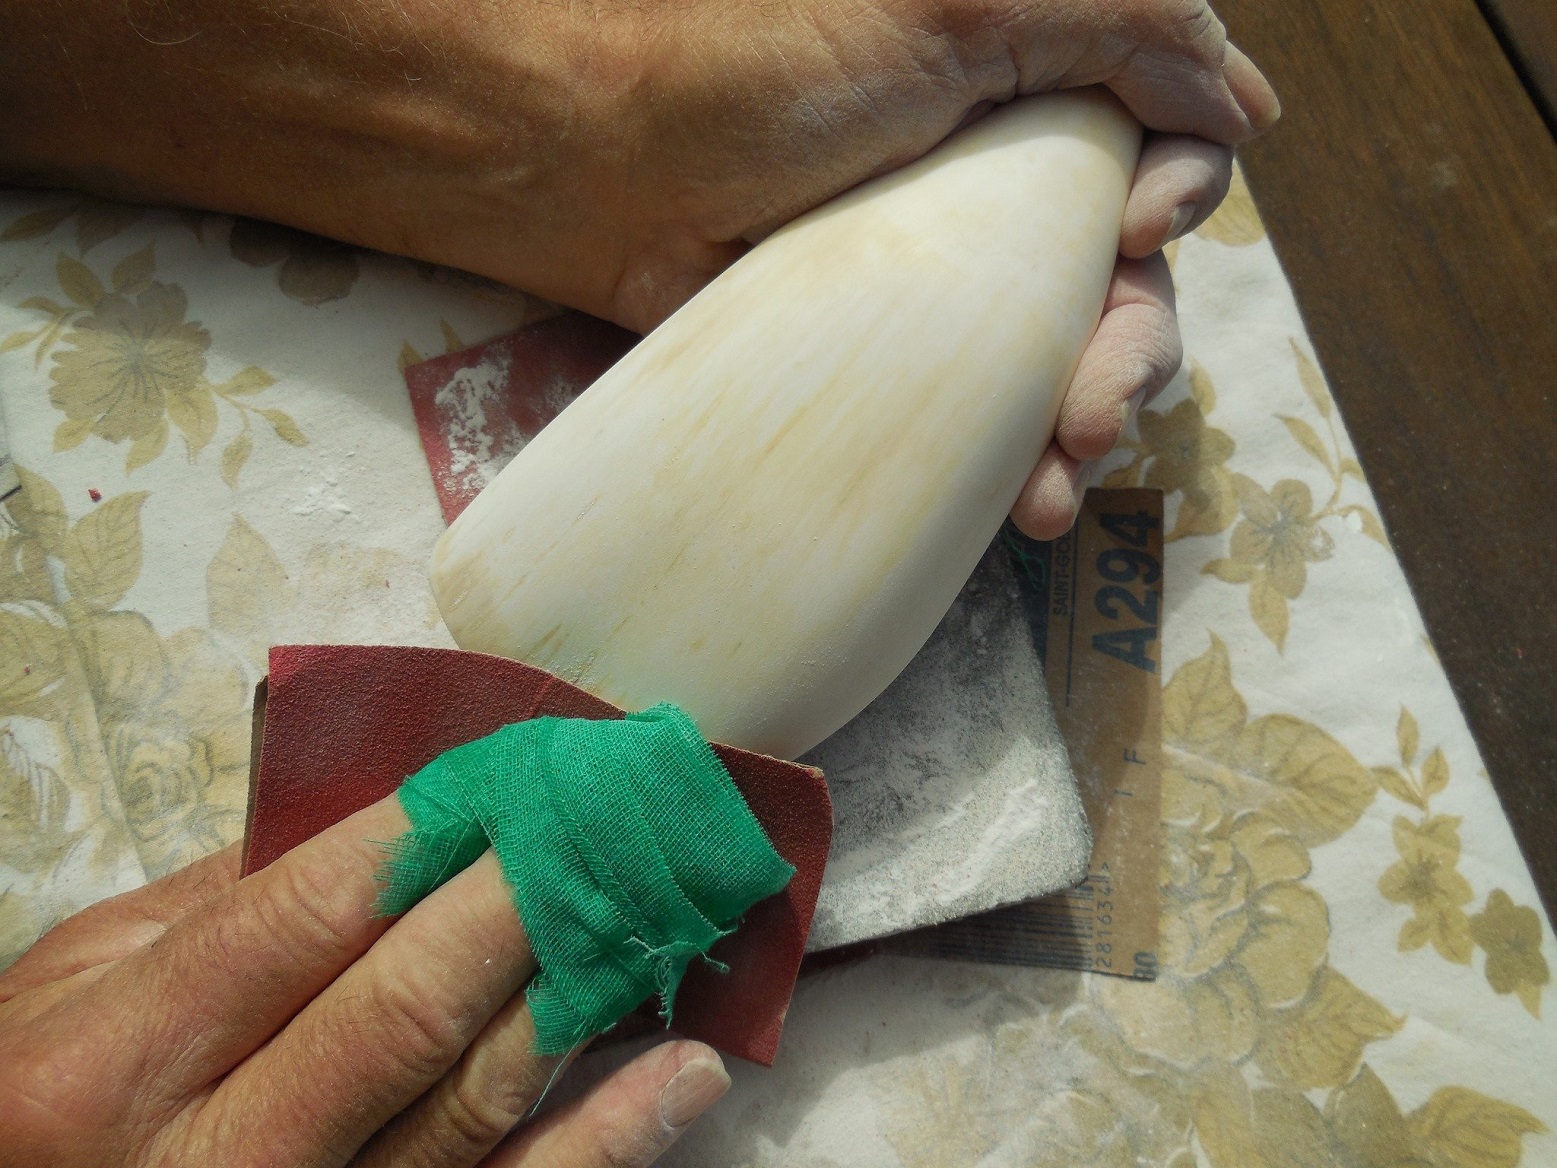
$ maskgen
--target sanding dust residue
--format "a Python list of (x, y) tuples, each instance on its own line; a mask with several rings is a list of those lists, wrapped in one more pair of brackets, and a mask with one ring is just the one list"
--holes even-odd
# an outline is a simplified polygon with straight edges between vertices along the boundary
[(1065, 748), (1050, 706), (1046, 682), (1030, 638), (1018, 586), (1004, 547), (996, 541), (922, 652), (877, 701), (803, 760), (824, 769), (832, 789), (837, 827), (808, 948), (814, 951), (909, 929), (1045, 894), (1073, 883), (1083, 875), (1092, 843)]
[(461, 490), (473, 495), (485, 487), (528, 441), (502, 406), (509, 378), (509, 357), (495, 352), (476, 365), (459, 371), (433, 396), (450, 452), (449, 478)]

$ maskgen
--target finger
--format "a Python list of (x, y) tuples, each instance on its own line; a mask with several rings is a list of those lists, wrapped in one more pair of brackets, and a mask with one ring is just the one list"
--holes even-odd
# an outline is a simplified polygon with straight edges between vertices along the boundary
[(742, 255), (749, 248), (745, 241), (700, 241), (662, 242), (649, 254), (633, 257), (627, 264), (613, 292), (609, 317), (616, 323), (632, 331), (646, 333), (653, 330)]
[(183, 1099), (236, 1066), (371, 946), (391, 923), (375, 916), (376, 873), (384, 855), (378, 840), (394, 839), (409, 823), (392, 796), (352, 816), (185, 914), (161, 935), (109, 966), (90, 995), (78, 995), (46, 1020), (64, 1042), (72, 1035), (101, 1032), (104, 1018), (113, 1018), (113, 1041), (96, 1045), (83, 1072), (108, 1083), (137, 1082), (134, 1107), (149, 1111)]
[(259, 1046), (371, 944), (390, 924), (374, 917), (375, 874), (383, 849), (369, 840), (395, 838), (408, 824), (396, 800), (390, 798), (341, 822), (262, 871), (229, 887), (174, 921), (163, 934), (103, 968), (90, 993), (72, 993), (32, 1020), (28, 1042), (48, 1055), (47, 1077), (56, 1084), (68, 1084), (73, 1098), (92, 1100), (93, 1110), (80, 1121), (95, 1130), (118, 1130), (137, 1140)]
[(519, 991), (536, 967), (508, 888), (494, 855), (490, 852), (413, 908), (371, 950), (314, 999), (274, 1040), (226, 1077), (203, 1109), (193, 1137), (245, 1146), (273, 1146), (275, 1162), (302, 1165), (341, 1164), (356, 1153), (374, 1133), (445, 1075), (497, 1011)]
[(1229, 88), (1257, 132), (1263, 132), (1274, 126), (1281, 116), (1281, 108), (1278, 96), (1259, 68), (1235, 45), (1229, 42), (1226, 46), (1223, 68), (1224, 76)]
[(535, 1028), (525, 997), (516, 994), (497, 1012), (452, 1068), (429, 1090), (376, 1135), (353, 1163), (355, 1168), (407, 1168), (414, 1165), (460, 1166), (477, 1164), (527, 1116), (567, 1060), (562, 1056), (541, 1056), (534, 1054)]
[(237, 882), (242, 847), (235, 843), (159, 880), (88, 907), (51, 929), (0, 978), (0, 1003), (43, 984), (62, 980), (85, 970), (115, 961), (161, 935), (170, 924)]
[(1179, 370), (1184, 353), (1177, 322), (1171, 273), (1161, 252), (1140, 260), (1118, 260), (1098, 328), (1082, 357), (1060, 409), (1054, 439), (1067, 454), (1079, 461), (1097, 460), (1110, 452), (1136, 410), (1159, 392)]
[[(1280, 107), (1268, 83), (1245, 55), (1228, 45), (1224, 27), (1204, 0), (1144, 0), (1111, 6), (1103, 25), (1096, 0), (1049, 0), (1040, 6), (1009, 0), (993, 18), (1017, 66), (1017, 92), (1027, 93), (1105, 83), (1150, 130), (1194, 135), (1228, 145), (1248, 140), (1275, 121)], [(1064, 55), (1064, 64), (1056, 70), (1056, 44), (1085, 46), (1081, 52)], [(941, 0), (942, 6), (956, 12), (958, 0)]]
[(1042, 540), (1056, 539), (1071, 528), (1079, 511), (1081, 499), (1090, 480), (1094, 464), (1080, 462), (1063, 451), (1057, 443), (1051, 442), (1022, 491), (1010, 515), (1018, 528), (1032, 538)]
[(730, 1080), (715, 1050), (700, 1043), (674, 1040), (655, 1047), (595, 1085), (580, 1098), (515, 1133), (485, 1164), (488, 1168), (645, 1168), (663, 1154), (690, 1125), (728, 1090)]
[(1196, 229), (1216, 208), (1225, 196), (1232, 178), (1233, 149), (1198, 138), (1180, 135), (1150, 135), (1142, 152), (1126, 206), (1121, 233), (1120, 254), (1137, 259), (1160, 250), (1168, 242)]
[[(1141, 32), (1138, 46), (1115, 75), (1102, 78), (1144, 125), (1153, 130), (1193, 135), (1231, 146), (1246, 141), (1269, 129), (1280, 116), (1280, 104), (1272, 87), (1249, 58), (1226, 40), (1224, 28), (1204, 4), (1162, 3), (1143, 6), (1168, 25), (1150, 24)], [(1186, 21), (1178, 19), (1185, 7), (1199, 9), (1199, 19)]]

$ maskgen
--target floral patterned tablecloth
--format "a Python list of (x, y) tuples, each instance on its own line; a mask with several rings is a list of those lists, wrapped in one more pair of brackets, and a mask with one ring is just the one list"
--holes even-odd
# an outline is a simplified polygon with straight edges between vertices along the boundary
[[(1240, 178), (1226, 207), (1173, 253), (1189, 361), (1107, 464), (1106, 484), (1161, 487), (1169, 514), (1164, 657), (1163, 975), (1153, 984), (1067, 972), (879, 958), (811, 977), (800, 986), (776, 1069), (735, 1068), (736, 1088), (672, 1153), (672, 1164), (904, 1166), (972, 1165), (1462, 1168), (1557, 1164), (1557, 1037), (1549, 1021), (1553, 934), (1405, 584), (1275, 258)], [(405, 362), (481, 340), (552, 312), (550, 305), (462, 276), (227, 217), (139, 209), (40, 192), (0, 192), (0, 405), (22, 486), (0, 514), (0, 960), (7, 963), (62, 914), (170, 871), (238, 836), (246, 790), (251, 692), (272, 642), (324, 640), (446, 644), (424, 568), (442, 523), (398, 369)]]

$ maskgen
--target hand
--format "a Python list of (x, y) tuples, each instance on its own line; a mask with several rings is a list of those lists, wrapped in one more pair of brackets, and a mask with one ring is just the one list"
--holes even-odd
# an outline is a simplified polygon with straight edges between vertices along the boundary
[(664, 3), (435, 0), (197, 0), (173, 6), (138, 0), (82, 0), (70, 8), (0, 0), (0, 107), (29, 111), (0, 125), (0, 170), (15, 178), (247, 214), (481, 273), (645, 331), (670, 313), (765, 232), (860, 181), (916, 158), (990, 104), (1023, 94), (1095, 83), (1108, 84), (1151, 131), (1128, 206), (1110, 307), (1076, 378), (1056, 435), (1013, 513), (1032, 534), (1051, 535), (1069, 525), (1083, 466), (1111, 448), (1129, 410), (1161, 387), (1180, 363), (1179, 343), (1166, 265), (1151, 253), (1210, 214), (1227, 189), (1232, 146), (1275, 122), (1279, 106), (1259, 71), (1229, 43), (1205, 0), (668, 0)]
[(531, 1054), (533, 1028), (521, 988), (536, 968), (506, 886), (491, 852), (393, 923), (372, 915), (382, 848), (368, 841), (396, 838), (408, 825), (393, 798), (362, 811), (241, 882), (235, 846), (163, 880), (89, 908), (48, 934), (0, 979), (0, 1165), (202, 1164), (381, 1165), (595, 1168), (649, 1165), (729, 1084), (716, 1052), (698, 1043), (672, 1040), (653, 1048), (570, 1103), (527, 1125), (522, 1122), (564, 1060)]

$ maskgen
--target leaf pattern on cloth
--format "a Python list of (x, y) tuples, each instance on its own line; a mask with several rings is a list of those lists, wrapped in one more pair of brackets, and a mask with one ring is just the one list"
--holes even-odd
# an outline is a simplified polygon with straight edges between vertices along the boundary
[(1377, 515), (1364, 503), (1344, 500), (1349, 479), (1360, 485), (1365, 482), (1360, 464), (1344, 451), (1332, 398), (1316, 365), (1293, 340), (1289, 341), (1301, 384), (1325, 433), (1300, 416), (1276, 415), (1298, 446), (1322, 466), (1331, 482), (1331, 496), (1316, 508), (1311, 487), (1299, 479), (1282, 478), (1267, 488), (1248, 475), (1230, 471), (1226, 465), (1237, 450), (1233, 438), (1207, 422), (1218, 401), (1210, 376), (1199, 366), (1191, 366), (1190, 395), (1163, 412), (1144, 408), (1138, 416), (1139, 439), (1124, 439), (1119, 446), (1132, 454), (1129, 462), (1104, 476), (1103, 486), (1150, 486), (1179, 497), (1176, 517), (1166, 541), (1231, 532), (1226, 555), (1209, 560), (1200, 570), (1226, 583), (1248, 587), (1249, 613), (1262, 634), (1279, 650), (1284, 650), (1290, 626), (1289, 604), (1300, 597), (1308, 580), (1308, 566), (1332, 558), (1335, 537), (1323, 524), (1339, 520), (1387, 547), (1389, 543)]
[[(1406, 1114), (1367, 1060), (1368, 1047), (1393, 1037), (1407, 1021), (1331, 966), (1328, 906), (1309, 883), (1311, 849), (1343, 838), (1377, 796), (1382, 779), (1318, 726), (1284, 713), (1252, 717), (1233, 680), (1228, 648), (1214, 634), (1205, 653), (1178, 668), (1163, 690), (1164, 806), (1162, 969), (1155, 983), (1097, 976), (1084, 983), (1086, 1005), (1059, 1014), (1059, 1037), (1042, 1033), (1052, 1018), (1000, 1030), (980, 1051), (922, 1062), (879, 1100), (892, 1119), (886, 1135), (903, 1166), (1000, 1162), (999, 1150), (1034, 1149), (1022, 1162), (1053, 1168), (1076, 1165), (1263, 1168), (1511, 1168), (1520, 1163), (1524, 1136), (1544, 1132), (1543, 1122), (1522, 1108), (1458, 1084), (1439, 1085), (1421, 1106)], [(1021, 1076), (1021, 1053), (1047, 1046), (1091, 1056), (1058, 1095), (1008, 1113), (995, 1106), (993, 1084)]]
[(975, 1164), (1000, 1143), (996, 1126), (983, 1120), (989, 1114), (991, 1070), (972, 1062), (952, 1057), (912, 1068), (901, 1084), (902, 1092), (884, 1101), (891, 1117), (886, 1138), (905, 1168), (932, 1168), (955, 1163)]
[[(469, 346), (446, 320), (439, 320), (439, 326), (443, 337), (445, 354), (454, 353)], [(429, 355), (422, 353), (408, 341), (404, 341), (397, 356), (397, 364), (402, 374), (410, 366), (427, 359)]]
[(347, 245), (276, 224), (245, 218), (236, 218), (229, 233), (228, 248), (232, 257), (252, 267), (265, 268), (278, 264), (277, 287), (288, 298), (312, 307), (341, 299), (349, 294), (360, 276), (357, 250)]
[(142, 220), (146, 211), (142, 207), (94, 198), (75, 198), (56, 207), (42, 209), (17, 217), (0, 229), (0, 242), (24, 241), (48, 236), (69, 221), (75, 220), (74, 240), (79, 254), (84, 256), (99, 244), (113, 238)]
[(424, 566), (386, 549), (332, 542), (315, 544), (305, 553), (300, 572), (290, 575), (266, 538), (241, 516), (235, 516), (221, 545), (206, 571), (211, 631), (238, 648), (257, 670), (265, 670), (271, 645), (285, 643), (353, 643), (352, 619), (363, 610), (395, 605), (404, 606), (413, 628), (434, 629), (441, 623)]
[[(62, 869), (85, 865), (106, 886), (130, 864), (146, 879), (175, 869), (237, 838), (247, 786), (250, 683), (242, 662), (195, 628), (160, 637), (142, 615), (121, 606), (143, 571), (141, 517), (146, 491), (116, 494), (71, 523), (59, 492), (49, 481), (20, 466), (23, 490), (5, 504), (0, 583), (0, 858), (19, 875), (11, 889), (64, 887), (53, 876)], [(0, 899), (0, 963), (8, 963), (46, 927), (82, 905), (44, 895), (24, 907)]]
[[(174, 870), (232, 840), (240, 829), (247, 782), (251, 688), (242, 660), (220, 649), (203, 629), (185, 629), (163, 638), (143, 615), (120, 606), (142, 573), (141, 511), (148, 494), (137, 490), (109, 498), (71, 524), (58, 491), (45, 479), (24, 470), (24, 494), (30, 509), (28, 524), (38, 555), (60, 564), (63, 587), (50, 602), (34, 600), (77, 665), (74, 675), (93, 711), (97, 739), (127, 827), (142, 864), (150, 878)], [(31, 646), (17, 657), (34, 665), (29, 678), (54, 676), (64, 652), (45, 659)], [(0, 711), (27, 710), (31, 704), (14, 695), (0, 695)]]
[(384, 604), (396, 580), (429, 627), (438, 621), (422, 569), (390, 551), (323, 543), (310, 550), (294, 582), (263, 537), (239, 516), (209, 567), (211, 625), (160, 634), (146, 616), (123, 603), (144, 572), (142, 514), (149, 492), (139, 490), (108, 496), (72, 523), (59, 490), (47, 479), (19, 466), (24, 489), (0, 507), (0, 861), (21, 877), (0, 887), (0, 967), (11, 962), (51, 923), (83, 905), (26, 897), (19, 890), (46, 885), (62, 867), (90, 865), (105, 883), (128, 862), (153, 880), (233, 841), (241, 833), (247, 793), (254, 677), (264, 669), (270, 645), (278, 640), (330, 640), (364, 606)]
[(1533, 908), (1518, 905), (1503, 889), (1492, 889), (1481, 912), (1469, 916), (1465, 908), (1475, 900), (1473, 888), (1457, 867), (1461, 854), (1460, 817), (1432, 813), (1431, 800), (1445, 791), (1451, 782), (1451, 768), (1443, 749), (1437, 746), (1418, 762), (1421, 744), (1419, 722), (1409, 709), (1401, 707), (1396, 733), (1400, 765), (1374, 768), (1382, 789), (1421, 814), (1419, 818), (1396, 816), (1392, 832), (1398, 859), (1379, 876), (1378, 887), (1385, 900), (1412, 908), (1413, 916), (1401, 925), (1396, 947), (1405, 954), (1429, 945), (1448, 961), (1469, 965), (1478, 946), (1486, 954), (1484, 974), (1492, 990), (1501, 995), (1513, 993), (1532, 1016), (1540, 1018), (1543, 989), (1550, 981), (1550, 967), (1541, 951), (1541, 915)]
[(233, 488), (253, 447), (252, 418), (260, 417), (283, 442), (300, 447), (309, 441), (285, 410), (250, 405), (246, 398), (272, 386), (276, 379), (258, 366), (248, 365), (223, 382), (212, 382), (206, 374), (211, 335), (199, 322), (187, 320), (188, 300), (182, 287), (153, 280), (157, 263), (150, 244), (115, 264), (106, 285), (89, 265), (62, 253), (54, 266), (64, 302), (32, 296), (21, 306), (46, 315), (47, 322), (35, 329), (17, 331), (0, 343), (0, 352), (33, 344), (36, 365), (52, 354), (50, 403), (66, 415), (54, 433), (54, 452), (73, 450), (93, 435), (112, 444), (129, 443), (124, 469), (128, 474), (160, 458), (174, 429), (180, 432), (188, 458), (194, 462), (214, 437), (219, 425), (218, 402), (235, 410), (242, 427), (223, 452), (221, 467), (223, 479)]

